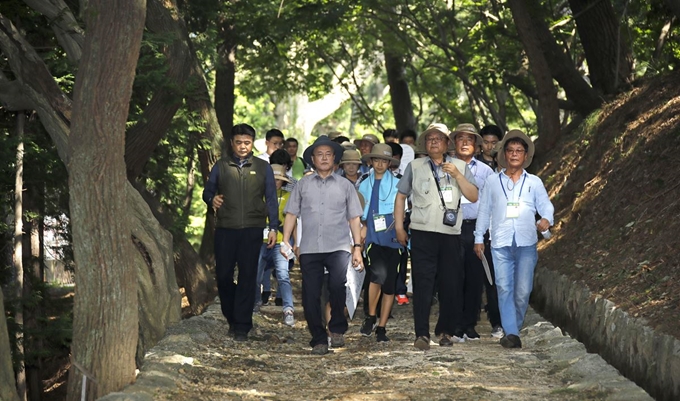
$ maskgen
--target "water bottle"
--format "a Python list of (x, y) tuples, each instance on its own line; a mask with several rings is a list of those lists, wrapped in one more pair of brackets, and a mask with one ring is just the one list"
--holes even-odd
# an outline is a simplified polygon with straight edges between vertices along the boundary
[[(541, 235), (542, 235), (545, 240), (546, 238), (546, 240), (551, 238), (551, 233), (549, 229), (549, 228), (544, 231), (541, 231)], [(538, 224), (540, 221), (541, 220), (537, 220), (536, 222), (537, 226)]]

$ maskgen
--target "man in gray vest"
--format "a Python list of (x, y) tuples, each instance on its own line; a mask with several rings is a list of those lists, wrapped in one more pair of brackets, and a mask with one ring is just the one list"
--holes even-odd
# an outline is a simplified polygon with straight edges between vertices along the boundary
[[(248, 332), (252, 329), (252, 312), (255, 301), (255, 294), (258, 260), (264, 232), (270, 249), (275, 245), (277, 228), (279, 224), (275, 179), (269, 163), (253, 156), (252, 150), (255, 137), (255, 130), (247, 124), (239, 124), (232, 127), (230, 143), (233, 153), (222, 157), (213, 167), (203, 193), (203, 200), (215, 211), (216, 219), (215, 242), (216, 274), (222, 312), (229, 324), (229, 332), (233, 333), (235, 341), (246, 341)], [(234, 269), (238, 262), (238, 283), (234, 283)], [(269, 228), (265, 228), (268, 216)]]
[(413, 310), (416, 339), (413, 346), (424, 351), (430, 348), (429, 314), (436, 283), (439, 287), (440, 312), (435, 334), (441, 336), (439, 345), (448, 346), (465, 339), (455, 337), (456, 330), (460, 327), (462, 318), (463, 296), (458, 284), (462, 282), (464, 274), (460, 249), (460, 236), (463, 217), (459, 207), (462, 195), (472, 202), (477, 202), (478, 194), (474, 176), (464, 161), (449, 157), (446, 153), (449, 143), (449, 130), (444, 124), (436, 123), (431, 125), (417, 138), (417, 146), (425, 148), (428, 157), (416, 159), (409, 164), (397, 186), (398, 192), (395, 202), (394, 217), (397, 239), (404, 247), (408, 240), (403, 226), (404, 218), (404, 203), (410, 194), (412, 202), (412, 209), (410, 221), (413, 292)]

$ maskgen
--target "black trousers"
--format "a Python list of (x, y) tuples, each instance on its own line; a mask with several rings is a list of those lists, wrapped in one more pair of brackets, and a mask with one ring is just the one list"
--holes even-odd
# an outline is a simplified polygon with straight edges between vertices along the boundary
[(439, 296), (439, 317), (435, 330), (435, 334), (453, 334), (460, 326), (462, 317), (463, 297), (462, 287), (464, 276), (461, 256), (459, 235), (452, 235), (416, 230), (412, 229), (411, 244), (412, 275), (413, 283), (413, 310), (415, 331), (416, 337), (423, 336), (430, 337), (429, 326), (429, 317), (431, 310), (431, 304), (436, 282), (438, 282)]
[(486, 293), (487, 304), (485, 306), (485, 310), (487, 314), (487, 318), (492, 327), (498, 326), (502, 326), (498, 302), (498, 295), (495, 283), (495, 273), (491, 250), (491, 246), (489, 233), (488, 230), (484, 237), (485, 251), (484, 253), (489, 265), (492, 278), (494, 285), (490, 284), (488, 280), (484, 277), (483, 280)]
[(404, 247), (401, 251), (400, 259), (399, 268), (396, 281), (395, 294), (398, 295), (406, 295), (407, 291), (407, 287), (406, 283), (409, 253), (408, 248)]
[(350, 253), (345, 251), (338, 251), (329, 253), (301, 254), (300, 259), (300, 264), (302, 276), (302, 302), (304, 310), (304, 314), (312, 339), (309, 344), (313, 347), (318, 344), (327, 344), (327, 334), (323, 322), (323, 311), (320, 300), (324, 276), (324, 266), (328, 272), (328, 282), (329, 300), (331, 308), (331, 318), (328, 324), (328, 330), (333, 333), (344, 334), (349, 326), (344, 312), (346, 300), (346, 285), (347, 270), (350, 260)]
[(481, 296), (483, 288), (483, 281), (486, 280), (483, 264), (474, 251), (474, 232), (476, 220), (464, 220), (461, 229), (461, 240), (462, 258), (464, 267), (463, 304), (463, 316), (461, 324), (463, 329), (475, 327), (481, 308)]
[[(252, 313), (255, 300), (255, 292), (259, 255), (263, 237), (263, 228), (251, 228), (237, 229), (217, 228), (215, 232), (215, 242), (216, 276), (222, 312), (233, 331), (241, 333), (248, 333), (252, 328)], [(238, 283), (234, 283), (234, 272), (236, 264), (238, 264)]]

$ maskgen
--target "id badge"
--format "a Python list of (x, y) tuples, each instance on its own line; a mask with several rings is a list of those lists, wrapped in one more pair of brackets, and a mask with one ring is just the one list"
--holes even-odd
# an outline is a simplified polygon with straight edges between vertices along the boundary
[(270, 230), (269, 228), (264, 228), (263, 233), (263, 238), (264, 240), (268, 240), (268, 238)]
[(384, 215), (377, 215), (373, 214), (374, 225), (375, 231), (378, 232), (385, 231), (387, 227), (386, 226), (386, 220)]
[(448, 186), (441, 188), (443, 198), (445, 203), (453, 202), (453, 192), (452, 187)]
[(519, 209), (520, 203), (518, 202), (509, 202), (507, 203), (506, 214), (506, 218), (518, 218), (520, 214), (520, 207)]

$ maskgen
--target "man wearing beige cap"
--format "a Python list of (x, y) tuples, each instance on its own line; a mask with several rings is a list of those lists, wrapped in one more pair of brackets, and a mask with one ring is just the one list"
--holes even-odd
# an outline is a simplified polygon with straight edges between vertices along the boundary
[[(380, 141), (376, 135), (372, 134), (366, 134), (360, 139), (353, 140), (355, 145), (356, 145), (360, 152), (362, 156), (370, 153), (374, 145), (380, 143)], [(370, 170), (370, 166), (365, 163), (363, 163), (360, 168), (361, 175), (366, 174)]]
[(418, 138), (417, 145), (425, 147), (428, 157), (414, 160), (408, 165), (397, 187), (399, 192), (395, 202), (394, 214), (397, 239), (404, 246), (407, 241), (407, 234), (403, 227), (404, 215), (403, 203), (411, 195), (412, 209), (410, 221), (413, 292), (413, 309), (416, 338), (414, 346), (424, 351), (430, 348), (429, 318), (432, 298), (437, 282), (439, 287), (440, 312), (435, 334), (441, 336), (439, 343), (444, 346), (452, 345), (455, 329), (460, 326), (463, 302), (462, 291), (456, 291), (456, 282), (463, 280), (463, 273), (459, 239), (463, 220), (459, 208), (462, 195), (473, 203), (479, 197), (473, 174), (463, 161), (451, 158), (447, 154), (450, 130), (444, 124), (436, 123), (430, 125)]
[[(479, 312), (481, 307), (481, 297), (482, 289), (486, 280), (484, 276), (484, 268), (481, 261), (474, 252), (474, 232), (477, 216), (478, 202), (470, 202), (467, 198), (461, 197), (461, 207), (463, 222), (461, 229), (462, 258), (464, 269), (464, 281), (458, 284), (464, 299), (461, 325), (456, 330), (454, 334), (455, 338), (470, 340), (479, 340), (480, 336), (475, 329)], [(451, 139), (455, 147), (455, 157), (465, 162), (474, 175), (476, 184), (481, 193), (487, 177), (494, 173), (491, 168), (474, 157), (476, 149), (482, 142), (482, 137), (478, 134), (474, 125), (466, 123), (458, 125), (451, 135)], [(499, 335), (502, 331), (499, 321), (495, 321), (493, 329), (495, 336)], [(497, 308), (497, 296), (488, 296), (490, 304), (495, 302)], [(490, 261), (490, 256), (486, 259)]]

